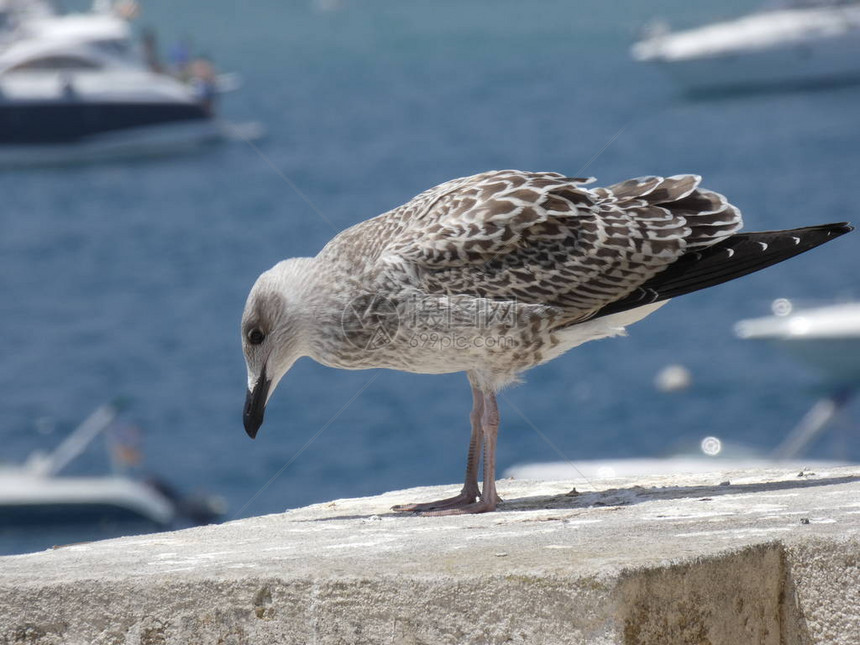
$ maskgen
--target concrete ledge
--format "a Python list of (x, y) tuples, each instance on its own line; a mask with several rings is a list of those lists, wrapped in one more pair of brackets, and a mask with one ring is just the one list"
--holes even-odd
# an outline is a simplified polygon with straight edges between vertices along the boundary
[(368, 498), (343, 500), (212, 527), (65, 547), (37, 554), (0, 558), (0, 644), (124, 645), (286, 643), (715, 643), (860, 643), (860, 467), (812, 473), (762, 471), (616, 480), (601, 483), (603, 489), (571, 494), (571, 483), (502, 481), (498, 489), (506, 501), (496, 514), (440, 518), (401, 517), (388, 512), (392, 504), (429, 499), (456, 491), (458, 487), (414, 489)]

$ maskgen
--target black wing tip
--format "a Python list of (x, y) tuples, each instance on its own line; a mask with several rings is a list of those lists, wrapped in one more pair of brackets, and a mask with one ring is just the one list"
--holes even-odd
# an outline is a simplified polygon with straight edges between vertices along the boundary
[[(785, 230), (745, 232), (729, 235), (723, 240), (705, 249), (688, 253), (663, 272), (658, 274), (626, 296), (605, 306), (591, 317), (595, 318), (682, 295), (732, 280), (768, 267), (815, 248), (854, 230), (854, 226), (846, 221)], [(712, 259), (719, 259), (716, 254), (723, 250), (730, 250), (729, 257), (746, 257), (748, 261), (728, 263), (719, 262), (707, 264)], [(752, 246), (757, 252), (750, 253), (743, 250)], [(790, 239), (794, 244), (787, 244)]]
[(854, 230), (854, 226), (848, 222), (838, 222), (833, 223), (814, 225), (791, 229), (744, 232), (743, 231), (727, 237), (713, 247), (741, 244), (751, 241), (763, 240), (769, 242), (792, 239), (796, 245), (800, 245), (804, 248), (797, 253), (806, 251), (828, 242)]
[[(847, 222), (838, 222), (812, 227), (808, 230), (817, 234), (809, 241), (816, 246), (831, 241), (854, 230), (854, 226)], [(817, 242), (813, 241), (814, 238), (818, 238)], [(823, 239), (819, 236), (823, 233)]]
[(854, 230), (855, 227), (849, 222), (842, 222), (838, 223), (834, 223), (826, 225), (825, 226), (831, 235), (836, 236), (843, 235), (850, 232)]
[(837, 222), (803, 227), (795, 229), (764, 231), (760, 233), (771, 233), (775, 234), (779, 233), (808, 232), (824, 232), (831, 236), (839, 236), (853, 231), (855, 227), (849, 222)]

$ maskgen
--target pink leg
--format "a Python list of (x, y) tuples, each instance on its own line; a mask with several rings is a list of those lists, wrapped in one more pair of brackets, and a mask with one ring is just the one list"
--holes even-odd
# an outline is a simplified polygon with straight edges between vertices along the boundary
[(484, 406), (481, 421), (484, 449), (484, 462), (483, 466), (484, 476), (483, 489), (478, 501), (459, 506), (426, 511), (422, 515), (438, 516), (445, 515), (482, 513), (495, 510), (499, 499), (496, 491), (495, 480), (495, 452), (499, 421), (499, 414), (495, 394), (491, 392), (483, 395)]
[(456, 509), (474, 504), (480, 494), (477, 478), (478, 474), (478, 457), (481, 452), (483, 435), (481, 427), (484, 410), (484, 395), (474, 384), (472, 388), (473, 400), (473, 407), (470, 417), (472, 429), (471, 433), (464, 486), (459, 494), (450, 498), (424, 503), (397, 505), (391, 509), (396, 512), (413, 512), (426, 513), (432, 511), (438, 511)]

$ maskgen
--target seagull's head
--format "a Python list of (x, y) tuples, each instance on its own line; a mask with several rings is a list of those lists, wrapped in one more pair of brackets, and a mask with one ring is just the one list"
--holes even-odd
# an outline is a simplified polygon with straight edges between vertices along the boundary
[(243, 415), (244, 427), (249, 437), (254, 438), (263, 422), (266, 404), (278, 383), (299, 357), (305, 354), (304, 331), (306, 327), (302, 294), (306, 285), (305, 274), (306, 258), (297, 258), (282, 262), (260, 276), (252, 288), (246, 303), (241, 324), (242, 345), (247, 369), (248, 387)]

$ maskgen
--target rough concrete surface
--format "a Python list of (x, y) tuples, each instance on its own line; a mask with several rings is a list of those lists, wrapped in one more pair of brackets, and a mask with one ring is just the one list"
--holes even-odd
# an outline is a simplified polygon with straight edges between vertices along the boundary
[(648, 643), (747, 644), (860, 643), (860, 468), (850, 467), (814, 472), (766, 470), (601, 481), (596, 488), (569, 482), (500, 481), (499, 491), (505, 501), (499, 512), (477, 516), (423, 517), (394, 515), (391, 505), (452, 494), (458, 487), (411, 489), (368, 498), (342, 500), (216, 526), (62, 547), (36, 554), (0, 558), (0, 644), (250, 644), (303, 643), (483, 644)]

